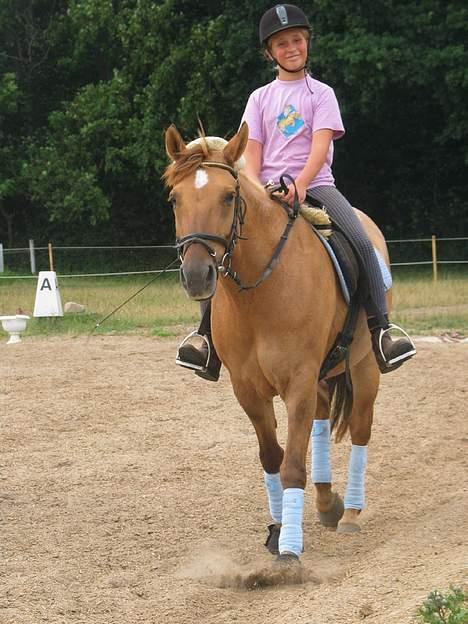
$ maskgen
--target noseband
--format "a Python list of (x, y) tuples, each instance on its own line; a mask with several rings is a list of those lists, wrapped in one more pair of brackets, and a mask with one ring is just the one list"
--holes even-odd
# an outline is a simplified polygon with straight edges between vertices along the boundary
[(203, 161), (200, 166), (224, 169), (230, 173), (236, 181), (233, 218), (229, 235), (227, 238), (216, 235), (203, 232), (197, 232), (189, 234), (176, 240), (175, 246), (178, 250), (180, 260), (183, 261), (185, 253), (190, 246), (194, 244), (199, 244), (203, 245), (211, 256), (216, 260), (216, 252), (208, 242), (217, 242), (224, 246), (224, 254), (221, 263), (217, 268), (220, 273), (226, 273), (231, 265), (231, 258), (238, 240), (242, 237), (242, 227), (244, 223), (245, 213), (245, 203), (241, 197), (238, 173), (234, 168), (224, 163), (208, 161)]
[[(232, 266), (232, 256), (238, 240), (242, 238), (242, 228), (245, 219), (246, 205), (240, 194), (240, 188), (238, 172), (232, 167), (224, 163), (208, 161), (202, 161), (201, 166), (225, 169), (235, 178), (236, 182), (233, 219), (229, 236), (226, 238), (203, 232), (195, 232), (176, 240), (175, 245), (179, 253), (179, 257), (182, 263), (187, 249), (193, 244), (201, 244), (216, 261), (216, 252), (208, 243), (212, 241), (223, 245), (225, 252), (221, 262), (217, 267), (217, 271), (225, 276), (230, 278), (243, 290), (253, 289), (260, 285), (272, 272), (278, 261), (281, 252), (288, 238), (291, 229), (299, 213), (299, 206), (297, 190), (295, 189), (294, 204), (292, 210), (285, 201), (280, 203), (288, 215), (288, 221), (278, 244), (267, 266), (255, 283), (246, 286)], [(288, 179), (295, 185), (294, 181), (289, 175), (285, 174), (280, 178), (282, 187), (286, 188), (284, 179)]]

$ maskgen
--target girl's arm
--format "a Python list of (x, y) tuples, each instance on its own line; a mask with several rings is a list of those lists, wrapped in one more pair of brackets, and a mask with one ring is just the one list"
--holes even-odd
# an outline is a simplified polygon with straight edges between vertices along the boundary
[(261, 169), (262, 157), (262, 152), (263, 148), (262, 144), (257, 141), (249, 139), (247, 143), (247, 146), (244, 152), (244, 155), (246, 162), (245, 172), (249, 177), (258, 182), (260, 182), (259, 177)]
[[(307, 189), (310, 183), (317, 175), (325, 163), (330, 145), (334, 132), (330, 129), (321, 129), (314, 132), (309, 156), (303, 169), (295, 181), (300, 203), (304, 201)], [(294, 197), (294, 187), (292, 184), (288, 186), (288, 194), (284, 196), (285, 201), (292, 205)]]

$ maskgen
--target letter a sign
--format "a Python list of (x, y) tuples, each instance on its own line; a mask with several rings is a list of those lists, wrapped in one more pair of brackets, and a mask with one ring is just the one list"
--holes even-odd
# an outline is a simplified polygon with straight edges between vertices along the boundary
[(53, 271), (43, 271), (39, 273), (38, 282), (36, 292), (35, 304), (33, 316), (36, 317), (50, 317), (63, 316), (63, 311), (56, 273)]

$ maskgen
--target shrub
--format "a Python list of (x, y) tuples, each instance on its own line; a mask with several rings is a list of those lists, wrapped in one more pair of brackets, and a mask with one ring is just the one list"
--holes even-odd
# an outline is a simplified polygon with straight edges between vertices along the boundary
[(468, 624), (468, 596), (459, 588), (453, 588), (445, 595), (436, 590), (430, 593), (422, 605), (418, 610), (418, 614), (421, 622), (429, 624)]

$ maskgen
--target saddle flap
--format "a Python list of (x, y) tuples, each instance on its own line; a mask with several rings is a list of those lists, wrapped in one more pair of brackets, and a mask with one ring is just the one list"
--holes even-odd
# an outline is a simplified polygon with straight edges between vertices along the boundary
[[(349, 243), (344, 234), (339, 231), (334, 230), (328, 240), (328, 242), (337, 260), (349, 292), (350, 297), (353, 297), (360, 285), (361, 288), (360, 279), (360, 275), (359, 264), (350, 243)], [(361, 292), (361, 298), (363, 293)]]

